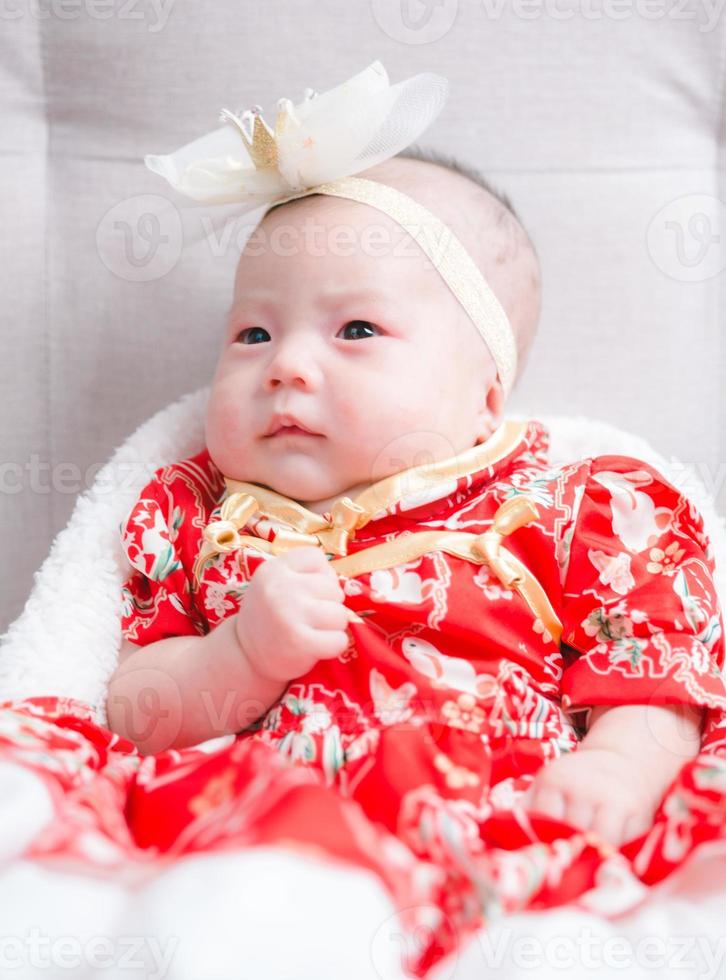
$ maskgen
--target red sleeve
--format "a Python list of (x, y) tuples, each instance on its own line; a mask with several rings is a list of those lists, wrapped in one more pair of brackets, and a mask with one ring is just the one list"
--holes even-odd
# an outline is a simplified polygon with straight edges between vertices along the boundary
[(122, 546), (133, 572), (122, 587), (121, 627), (123, 636), (140, 647), (167, 637), (182, 635), (201, 635), (208, 632), (208, 627), (194, 602), (189, 578), (181, 558), (178, 538), (194, 517), (182, 506), (175, 505), (171, 489), (159, 480), (157, 471), (140, 495), (132, 509), (120, 526)]
[(699, 705), (726, 713), (723, 619), (713, 578), (714, 561), (701, 516), (693, 503), (644, 460), (618, 455), (606, 455), (590, 458), (570, 541), (563, 596), (562, 639), (565, 664), (561, 685), (562, 705), (567, 712), (597, 704), (654, 703)]

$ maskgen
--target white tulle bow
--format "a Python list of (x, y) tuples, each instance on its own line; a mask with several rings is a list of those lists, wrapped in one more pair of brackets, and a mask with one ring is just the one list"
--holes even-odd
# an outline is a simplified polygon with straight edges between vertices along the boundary
[(385, 67), (378, 61), (340, 85), (320, 94), (307, 88), (302, 102), (295, 106), (287, 97), (278, 100), (274, 129), (265, 123), (258, 105), (238, 115), (225, 108), (221, 115), (225, 125), (167, 155), (146, 155), (145, 166), (166, 179), (175, 190), (199, 202), (210, 204), (240, 203), (244, 212), (284, 198), (293, 192), (358, 173), (399, 153), (427, 128), (443, 107), (448, 91), (447, 79), (432, 73), (420, 73), (391, 87)]

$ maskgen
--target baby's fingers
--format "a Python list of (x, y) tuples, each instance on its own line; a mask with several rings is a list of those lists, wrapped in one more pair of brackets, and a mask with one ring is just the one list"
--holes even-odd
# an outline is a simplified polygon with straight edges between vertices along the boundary
[(563, 791), (549, 785), (544, 784), (532, 792), (532, 801), (528, 806), (529, 811), (554, 818), (583, 831), (592, 830), (612, 844), (619, 846), (623, 837), (624, 814), (621, 808), (610, 807), (606, 804), (597, 805), (581, 798), (570, 798)]
[(531, 794), (527, 809), (560, 820), (566, 820), (567, 801), (564, 793), (555, 787), (545, 784), (538, 785), (534, 784), (531, 790)]
[(566, 819), (569, 823), (582, 830), (587, 830), (592, 828), (595, 815), (597, 811), (596, 805), (586, 800), (576, 798), (570, 800), (567, 810)]
[(527, 804), (527, 809), (567, 823), (581, 830), (587, 830), (592, 828), (597, 809), (596, 805), (584, 799), (567, 796), (565, 792), (551, 785), (544, 783), (540, 785), (534, 784), (531, 791), (531, 802)]
[(645, 813), (639, 813), (637, 814), (631, 814), (625, 822), (623, 833), (623, 843), (626, 843), (647, 833), (653, 824), (653, 820), (652, 816)]
[(615, 846), (619, 848), (624, 839), (624, 830), (627, 814), (622, 807), (612, 806), (606, 803), (601, 803), (596, 810), (591, 829), (601, 837)]
[(351, 639), (345, 630), (319, 630), (305, 627), (303, 631), (308, 649), (312, 650), (317, 660), (334, 659), (347, 649)]
[(349, 622), (349, 612), (346, 606), (340, 601), (328, 599), (317, 599), (305, 609), (305, 622), (313, 628), (321, 630), (346, 630)]
[(611, 843), (618, 847), (648, 832), (652, 824), (653, 813), (646, 808), (639, 812), (633, 813), (631, 809), (621, 806), (613, 806), (603, 802), (597, 809), (593, 822), (592, 829)]

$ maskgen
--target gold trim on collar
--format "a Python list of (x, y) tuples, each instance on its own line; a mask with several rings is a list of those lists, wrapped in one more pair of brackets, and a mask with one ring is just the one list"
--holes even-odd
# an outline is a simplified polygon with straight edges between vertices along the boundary
[[(415, 532), (359, 550), (355, 554), (330, 560), (332, 567), (341, 575), (351, 577), (408, 562), (436, 550), (479, 564), (486, 563), (505, 588), (517, 590), (532, 612), (551, 636), (555, 644), (559, 645), (563, 628), (545, 591), (535, 576), (521, 561), (502, 545), (503, 538), (539, 518), (537, 507), (531, 498), (520, 494), (505, 501), (495, 513), (490, 530), (479, 535), (469, 532), (436, 530)], [(289, 535), (278, 535), (273, 542), (236, 532), (235, 543), (225, 543), (222, 549), (226, 551), (241, 547), (250, 547), (269, 554), (278, 555), (292, 548), (320, 542), (314, 537), (293, 532)], [(364, 622), (357, 614), (348, 608), (349, 618), (354, 622)]]
[[(499, 461), (511, 453), (523, 439), (529, 423), (524, 420), (505, 420), (487, 440), (444, 460), (407, 468), (373, 483), (353, 499), (346, 496), (339, 497), (329, 512), (335, 515), (336, 511), (351, 508), (359, 512), (359, 518), (355, 524), (356, 529), (364, 526), (374, 514), (385, 510), (414, 492), (411, 487), (427, 487), (476, 472)], [(333, 526), (332, 522), (295, 501), (270, 489), (224, 477), (229, 494), (237, 492), (250, 494), (260, 502), (260, 512), (280, 518), (304, 533), (314, 533), (320, 529)]]
[(325, 516), (315, 513), (294, 500), (260, 485), (224, 477), (228, 494), (221, 508), (220, 519), (207, 524), (193, 571), (194, 578), (198, 584), (202, 567), (208, 558), (240, 547), (240, 533), (256, 510), (292, 526), (292, 530), (277, 529), (276, 540), (280, 543), (320, 545), (329, 554), (345, 557), (356, 532), (371, 520), (374, 514), (387, 511), (391, 506), (415, 492), (412, 487), (431, 487), (479, 471), (498, 462), (512, 452), (523, 440), (529, 423), (525, 420), (505, 420), (485, 442), (446, 459), (405, 469), (373, 483), (354, 499), (344, 495), (337, 499)]
[[(339, 574), (350, 577), (411, 561), (431, 551), (439, 550), (478, 564), (486, 563), (505, 588), (515, 588), (558, 646), (563, 628), (545, 591), (527, 567), (502, 545), (503, 538), (539, 517), (534, 500), (522, 494), (507, 499), (494, 514), (491, 530), (478, 535), (470, 532), (433, 530), (412, 533), (348, 554), (348, 543), (375, 513), (387, 511), (391, 506), (414, 492), (411, 486), (432, 486), (434, 479), (443, 482), (479, 471), (503, 459), (521, 443), (529, 423), (520, 419), (503, 422), (487, 441), (445, 460), (406, 469), (374, 483), (354, 499), (344, 495), (337, 499), (325, 516), (312, 512), (296, 501), (260, 485), (224, 478), (228, 494), (221, 507), (220, 519), (207, 524), (193, 572), (198, 585), (203, 564), (213, 555), (248, 547), (274, 555), (302, 545), (318, 546), (333, 557), (331, 564)], [(277, 528), (274, 542), (241, 532), (256, 511), (276, 518), (291, 526)], [(349, 617), (354, 623), (364, 621), (349, 608)]]

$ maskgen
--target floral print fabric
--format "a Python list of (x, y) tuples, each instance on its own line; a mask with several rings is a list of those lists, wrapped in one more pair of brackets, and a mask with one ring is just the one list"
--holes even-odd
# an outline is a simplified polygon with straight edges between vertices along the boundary
[[(40, 698), (2, 705), (1, 754), (33, 769), (53, 786), (58, 811), (52, 826), (29, 846), (27, 857), (54, 855), (94, 863), (84, 843), (91, 834), (104, 841), (106, 863), (170, 861), (183, 853), (279, 842), (374, 871), (395, 899), (405, 927), (415, 931), (425, 921), (429, 941), (406, 966), (419, 976), (494, 915), (557, 905), (589, 894), (591, 906), (622, 910), (683, 863), (700, 842), (724, 837), (726, 798), (726, 703), (723, 622), (713, 581), (713, 558), (700, 516), (692, 503), (645, 461), (620, 455), (596, 456), (554, 468), (548, 461), (548, 432), (541, 423), (530, 419), (516, 445), (490, 465), (392, 502), (359, 530), (349, 546), (350, 553), (426, 529), (485, 533), (502, 502), (523, 493), (536, 503), (537, 519), (508, 536), (507, 547), (537, 577), (564, 628), (559, 643), (516, 591), (505, 587), (489, 568), (436, 549), (402, 564), (340, 579), (346, 602), (362, 619), (351, 623), (349, 648), (336, 660), (320, 661), (247, 729), (193, 747), (141, 758), (132, 744), (94, 723), (89, 707), (66, 699)], [(240, 608), (255, 569), (271, 555), (249, 546), (208, 559), (197, 583), (193, 573), (205, 525), (218, 518), (226, 491), (223, 477), (205, 451), (157, 471), (119, 529), (131, 572), (122, 589), (122, 633), (139, 647), (175, 635), (204, 635)], [(701, 755), (685, 764), (662, 800), (651, 831), (617, 849), (560, 821), (525, 813), (521, 798), (546, 760), (577, 749), (592, 704), (648, 703), (701, 705), (705, 712)], [(271, 542), (281, 528), (279, 520), (257, 511), (244, 532)]]

